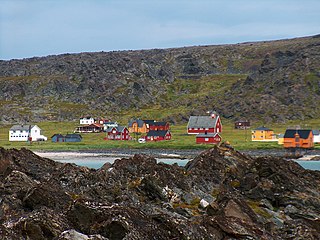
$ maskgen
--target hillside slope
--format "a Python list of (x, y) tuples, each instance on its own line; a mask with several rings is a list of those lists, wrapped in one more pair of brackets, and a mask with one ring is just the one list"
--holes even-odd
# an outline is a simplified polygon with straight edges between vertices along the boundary
[(268, 121), (283, 121), (294, 118), (299, 119), (320, 117), (320, 110), (317, 104), (320, 92), (320, 36), (264, 42), (246, 43), (229, 45), (187, 47), (173, 49), (86, 53), (39, 57), (20, 60), (0, 61), (0, 122), (16, 122), (50, 120), (72, 120), (84, 115), (118, 117), (122, 112), (132, 117), (140, 113), (146, 117), (150, 117), (143, 109), (153, 109), (162, 113), (160, 117), (180, 122), (185, 121), (190, 114), (199, 114), (211, 109), (217, 110), (226, 118), (236, 118), (245, 117), (254, 120), (262, 119)]

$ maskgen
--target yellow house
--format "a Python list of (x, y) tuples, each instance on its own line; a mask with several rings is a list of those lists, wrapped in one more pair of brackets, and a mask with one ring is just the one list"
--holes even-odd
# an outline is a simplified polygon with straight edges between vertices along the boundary
[(283, 145), (284, 143), (284, 134), (279, 134), (278, 137), (278, 143), (279, 145)]
[(252, 131), (252, 141), (277, 141), (277, 140), (274, 133), (272, 129), (267, 128), (263, 126), (257, 128)]

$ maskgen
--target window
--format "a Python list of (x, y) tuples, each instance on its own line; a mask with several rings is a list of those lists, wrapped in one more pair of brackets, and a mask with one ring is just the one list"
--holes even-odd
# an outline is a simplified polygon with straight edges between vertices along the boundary
[(206, 143), (208, 140), (209, 142), (209, 138), (205, 138)]

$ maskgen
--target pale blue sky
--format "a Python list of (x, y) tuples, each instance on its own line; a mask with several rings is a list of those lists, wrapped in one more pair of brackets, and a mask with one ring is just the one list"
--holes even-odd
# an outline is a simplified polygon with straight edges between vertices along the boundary
[(36, 56), (43, 56), (67, 53), (121, 50), (128, 50), (178, 47), (200, 45), (210, 45), (290, 38), (320, 34), (320, 0), (195, 0), (86, 0), (0, 0), (0, 59), (26, 58)]

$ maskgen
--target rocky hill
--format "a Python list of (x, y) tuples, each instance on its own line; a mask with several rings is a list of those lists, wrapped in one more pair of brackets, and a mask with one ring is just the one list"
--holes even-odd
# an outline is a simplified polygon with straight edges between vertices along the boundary
[(197, 156), (184, 167), (159, 163), (153, 158), (147, 155), (136, 155), (130, 158), (117, 160), (112, 164), (105, 164), (101, 169), (96, 170), (69, 164), (55, 162), (49, 159), (42, 158), (25, 149), (17, 150), (6, 150), (0, 147), (0, 238), (5, 240), (18, 239), (53, 239), (57, 240), (78, 239), (223, 239), (320, 239), (320, 171), (305, 170), (295, 162), (273, 157), (255, 159), (233, 150), (230, 146), (223, 145), (206, 151)]
[(257, 42), (228, 45), (186, 47), (173, 49), (85, 53), (30, 58), (21, 60), (0, 61), (0, 121), (5, 123), (48, 120), (69, 120), (76, 119), (85, 114), (89, 115), (114, 117), (124, 113), (133, 117), (138, 112), (144, 114), (144, 109), (166, 110), (160, 113), (162, 118), (180, 122), (185, 121), (190, 114), (202, 113), (215, 108), (224, 117), (234, 119), (244, 117), (252, 120), (279, 121), (320, 117), (320, 109), (317, 103), (320, 99), (320, 36), (264, 42)]

